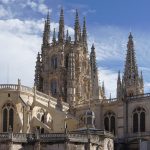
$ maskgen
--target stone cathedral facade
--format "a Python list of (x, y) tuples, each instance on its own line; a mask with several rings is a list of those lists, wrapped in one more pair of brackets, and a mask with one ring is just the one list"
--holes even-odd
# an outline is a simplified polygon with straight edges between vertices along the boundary
[(51, 30), (49, 12), (45, 21), (41, 51), (38, 53), (35, 70), (35, 83), (33, 88), (26, 87), (21, 84), (21, 80), (19, 78), (17, 84), (0, 84), (0, 91), (0, 149), (3, 150), (9, 149), (10, 150), (48, 150), (115, 150), (139, 150), (148, 149), (150, 138), (150, 115), (150, 93), (144, 93), (144, 84), (142, 72), (139, 74), (138, 66), (136, 62), (135, 49), (133, 37), (131, 33), (129, 35), (127, 45), (127, 54), (126, 54), (124, 71), (121, 76), (119, 71), (117, 81), (116, 98), (112, 99), (112, 98), (107, 99), (105, 95), (105, 90), (104, 83), (101, 87), (98, 82), (98, 71), (96, 61), (96, 50), (93, 43), (91, 47), (90, 56), (89, 53), (87, 40), (86, 21), (84, 17), (83, 26), (81, 29), (78, 12), (76, 11), (74, 27), (74, 38), (72, 39), (68, 31), (65, 34), (64, 12), (61, 8), (59, 23), (58, 37), (57, 38), (55, 29)]

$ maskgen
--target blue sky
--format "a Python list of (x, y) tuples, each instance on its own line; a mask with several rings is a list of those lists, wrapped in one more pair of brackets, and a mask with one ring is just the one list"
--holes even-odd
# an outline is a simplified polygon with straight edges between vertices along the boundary
[(150, 81), (149, 77), (150, 73), (150, 59), (150, 9), (149, 10), (150, 0), (103, 0), (69, 0), (0, 0), (0, 50), (1, 54), (0, 65), (0, 83), (17, 83), (17, 78), (21, 78), (22, 84), (32, 87), (33, 85), (36, 54), (40, 50), (42, 39), (43, 23), (48, 10), (50, 11), (51, 19), (51, 29), (55, 28), (58, 29), (58, 23), (60, 7), (64, 7), (66, 29), (68, 28), (71, 35), (73, 36), (74, 14), (76, 9), (78, 9), (80, 16), (80, 22), (82, 27), (83, 16), (86, 16), (88, 33), (89, 52), (93, 42), (95, 44), (97, 55), (97, 61), (99, 72), (100, 83), (104, 80), (106, 88), (106, 94), (112, 93), (113, 98), (116, 94), (116, 82), (118, 69), (123, 73), (126, 50), (126, 46), (129, 32), (131, 31), (134, 37), (135, 46), (137, 62), (139, 67), (139, 71), (143, 70), (145, 85), (145, 92), (150, 92)]

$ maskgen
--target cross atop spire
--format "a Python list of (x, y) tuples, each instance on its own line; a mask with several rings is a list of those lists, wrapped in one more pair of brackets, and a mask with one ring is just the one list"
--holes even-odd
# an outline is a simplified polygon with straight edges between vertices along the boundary
[(64, 42), (64, 13), (63, 8), (61, 8), (60, 15), (59, 26), (58, 39), (59, 42)]

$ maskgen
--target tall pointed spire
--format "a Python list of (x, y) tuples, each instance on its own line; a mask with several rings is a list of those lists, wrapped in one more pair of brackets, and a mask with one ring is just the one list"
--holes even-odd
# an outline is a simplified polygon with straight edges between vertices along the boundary
[(142, 83), (143, 81), (143, 74), (141, 70), (141, 77), (140, 75), (141, 81)]
[(84, 46), (88, 47), (87, 46), (87, 37), (86, 24), (86, 20), (84, 16), (83, 27), (82, 35), (82, 39)]
[(66, 36), (66, 43), (70, 42), (69, 41), (69, 33), (67, 29)]
[(98, 74), (96, 60), (96, 56), (94, 44), (92, 44), (90, 56), (90, 64), (91, 78), (92, 91), (91, 95), (92, 93), (92, 98), (94, 99), (98, 99), (100, 95), (99, 96), (99, 91), (100, 87), (99, 89)]
[(34, 83), (37, 89), (37, 90), (41, 91), (42, 89), (42, 85), (41, 72), (41, 58), (40, 53), (38, 53), (37, 58), (35, 70), (35, 76)]
[(80, 27), (79, 18), (78, 11), (76, 10), (75, 22), (74, 29), (75, 33), (74, 37), (75, 39), (75, 43), (78, 43), (80, 41), (81, 35), (81, 31)]
[(129, 96), (141, 94), (141, 90), (139, 86), (139, 82), (138, 67), (136, 61), (134, 46), (133, 37), (131, 33), (131, 31), (128, 38), (127, 48), (127, 52), (125, 65), (124, 78), (125, 85), (126, 91), (127, 96)]
[(94, 44), (92, 44), (90, 56), (90, 59), (92, 71), (96, 72), (97, 71), (96, 58), (95, 48)]
[(120, 72), (119, 70), (118, 72), (118, 78), (117, 81), (119, 85), (121, 83)]
[(55, 29), (54, 27), (53, 35), (53, 39), (52, 40), (54, 46), (56, 43), (56, 36)]
[(102, 86), (102, 90), (103, 98), (105, 98), (105, 87), (104, 82), (103, 80)]
[(44, 29), (43, 36), (43, 46), (48, 46), (49, 45), (50, 37), (50, 15), (48, 11), (47, 18), (45, 21)]
[(118, 71), (118, 75), (117, 84), (117, 98), (120, 99), (121, 99), (121, 92), (122, 94), (121, 89), (122, 87), (120, 75), (120, 71)]
[(144, 85), (143, 74), (141, 70), (140, 80), (141, 86), (142, 89), (143, 87), (143, 93), (144, 91)]
[(61, 8), (60, 15), (59, 26), (58, 39), (59, 42), (64, 42), (64, 13), (63, 8)]

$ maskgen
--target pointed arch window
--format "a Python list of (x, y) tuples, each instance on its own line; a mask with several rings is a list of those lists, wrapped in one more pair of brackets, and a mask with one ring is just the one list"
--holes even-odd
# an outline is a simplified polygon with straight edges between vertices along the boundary
[(109, 131), (109, 118), (107, 117), (106, 116), (104, 120), (105, 130)]
[(51, 58), (51, 65), (52, 69), (57, 69), (58, 65), (58, 62), (56, 54), (55, 56), (54, 54)]
[(140, 130), (141, 132), (145, 132), (145, 112), (141, 112), (140, 117)]
[(14, 124), (14, 108), (15, 108), (13, 104), (12, 103), (8, 103), (6, 104), (2, 107), (3, 116), (2, 114), (3, 118), (2, 116), (3, 131), (4, 132), (8, 132), (9, 128), (11, 128), (13, 132)]
[(135, 113), (133, 115), (133, 130), (134, 134), (136, 132), (138, 132), (138, 115), (139, 114)]
[(139, 132), (145, 132), (145, 109), (141, 107), (136, 107), (138, 108), (134, 109), (133, 114), (133, 131), (134, 133)]
[(115, 134), (116, 123), (115, 118), (115, 113), (111, 112), (107, 112), (104, 116), (104, 122), (105, 130), (109, 131)]
[(52, 96), (55, 96), (57, 93), (57, 81), (55, 80), (51, 80), (50, 87), (51, 92)]
[(7, 116), (8, 112), (7, 108), (4, 108), (3, 111), (3, 132), (7, 132), (7, 123), (8, 117), (7, 119), (8, 114)]

